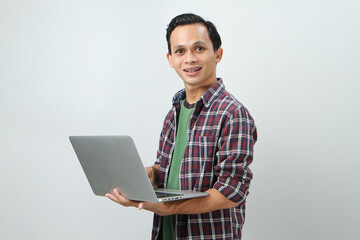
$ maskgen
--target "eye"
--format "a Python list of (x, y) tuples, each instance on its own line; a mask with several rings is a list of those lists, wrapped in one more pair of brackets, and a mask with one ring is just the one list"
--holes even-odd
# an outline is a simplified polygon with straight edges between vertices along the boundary
[(205, 48), (201, 46), (197, 46), (199, 47), (196, 47), (196, 51), (200, 52), (205, 50)]
[(174, 52), (177, 54), (183, 54), (184, 52), (184, 50), (182, 49), (178, 49)]

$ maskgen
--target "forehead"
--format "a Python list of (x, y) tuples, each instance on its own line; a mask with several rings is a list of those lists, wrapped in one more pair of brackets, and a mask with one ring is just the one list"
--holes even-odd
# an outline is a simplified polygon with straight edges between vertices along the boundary
[(179, 45), (190, 45), (195, 42), (201, 41), (207, 44), (212, 45), (207, 28), (204, 24), (200, 23), (194, 23), (196, 24), (191, 24), (179, 26), (176, 27), (171, 34), (170, 39), (171, 47), (173, 47)]

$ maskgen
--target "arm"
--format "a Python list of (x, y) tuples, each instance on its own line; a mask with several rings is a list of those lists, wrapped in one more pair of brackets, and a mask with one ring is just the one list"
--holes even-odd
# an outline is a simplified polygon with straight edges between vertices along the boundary
[[(136, 207), (140, 209), (144, 209), (161, 215), (184, 214), (198, 214), (226, 208), (232, 208), (238, 205), (232, 201), (228, 199), (216, 189), (212, 188), (207, 191), (208, 195), (204, 197), (185, 200), (174, 201), (161, 203), (143, 202), (132, 201), (125, 198), (121, 195), (117, 189), (114, 189), (111, 193), (105, 194), (108, 198), (121, 205), (128, 207)], [(157, 176), (160, 166), (159, 164), (155, 164), (155, 165), (145, 168), (148, 174), (149, 178), (153, 185), (156, 185)]]
[(155, 203), (144, 202), (142, 206), (143, 209), (151, 211), (156, 213), (160, 215), (185, 214), (199, 214), (213, 211), (221, 209), (230, 208), (237, 206), (237, 204), (228, 199), (216, 189), (212, 188), (207, 191), (208, 195), (204, 197), (196, 198), (185, 200), (174, 201), (161, 203)]
[(213, 187), (223, 194), (228, 199), (238, 204), (242, 204), (244, 203), (249, 192), (248, 193), (249, 186), (253, 176), (249, 166), (252, 162), (253, 158), (253, 148), (257, 138), (257, 133), (254, 121), (246, 109), (243, 107), (232, 112), (223, 130), (218, 142), (219, 149), (216, 154), (218, 162), (214, 169), (218, 178)]
[(119, 193), (117, 189), (114, 189), (111, 194), (109, 193), (105, 195), (115, 202), (121, 205), (128, 207), (136, 207), (141, 210), (144, 209), (155, 213), (159, 215), (186, 214), (199, 214), (217, 210), (220, 209), (231, 208), (237, 206), (237, 204), (228, 199), (216, 189), (212, 188), (207, 191), (208, 196), (186, 200), (173, 201), (169, 202), (160, 203), (146, 202), (142, 202), (132, 201), (125, 198)]

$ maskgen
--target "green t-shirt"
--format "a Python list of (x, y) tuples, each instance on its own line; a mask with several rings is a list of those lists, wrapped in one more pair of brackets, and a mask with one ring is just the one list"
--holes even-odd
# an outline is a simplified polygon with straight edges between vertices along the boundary
[[(186, 107), (182, 100), (180, 111), (177, 129), (175, 145), (169, 174), (167, 184), (167, 188), (174, 189), (179, 189), (179, 177), (181, 165), (188, 142), (188, 135), (187, 131), (190, 118), (193, 112), (193, 106), (186, 104)], [(162, 222), (162, 238), (167, 240), (176, 239), (175, 233), (176, 215), (171, 215), (169, 216), (164, 216)]]

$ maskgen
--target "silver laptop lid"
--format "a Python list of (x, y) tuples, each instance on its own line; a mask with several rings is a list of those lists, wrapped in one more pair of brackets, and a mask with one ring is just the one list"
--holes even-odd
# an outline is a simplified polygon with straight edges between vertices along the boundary
[(157, 202), (158, 201), (153, 188), (142, 163), (134, 143), (130, 136), (70, 136), (69, 138), (84, 171), (93, 191), (96, 195), (103, 196), (114, 188), (118, 188), (125, 197), (132, 200)]

